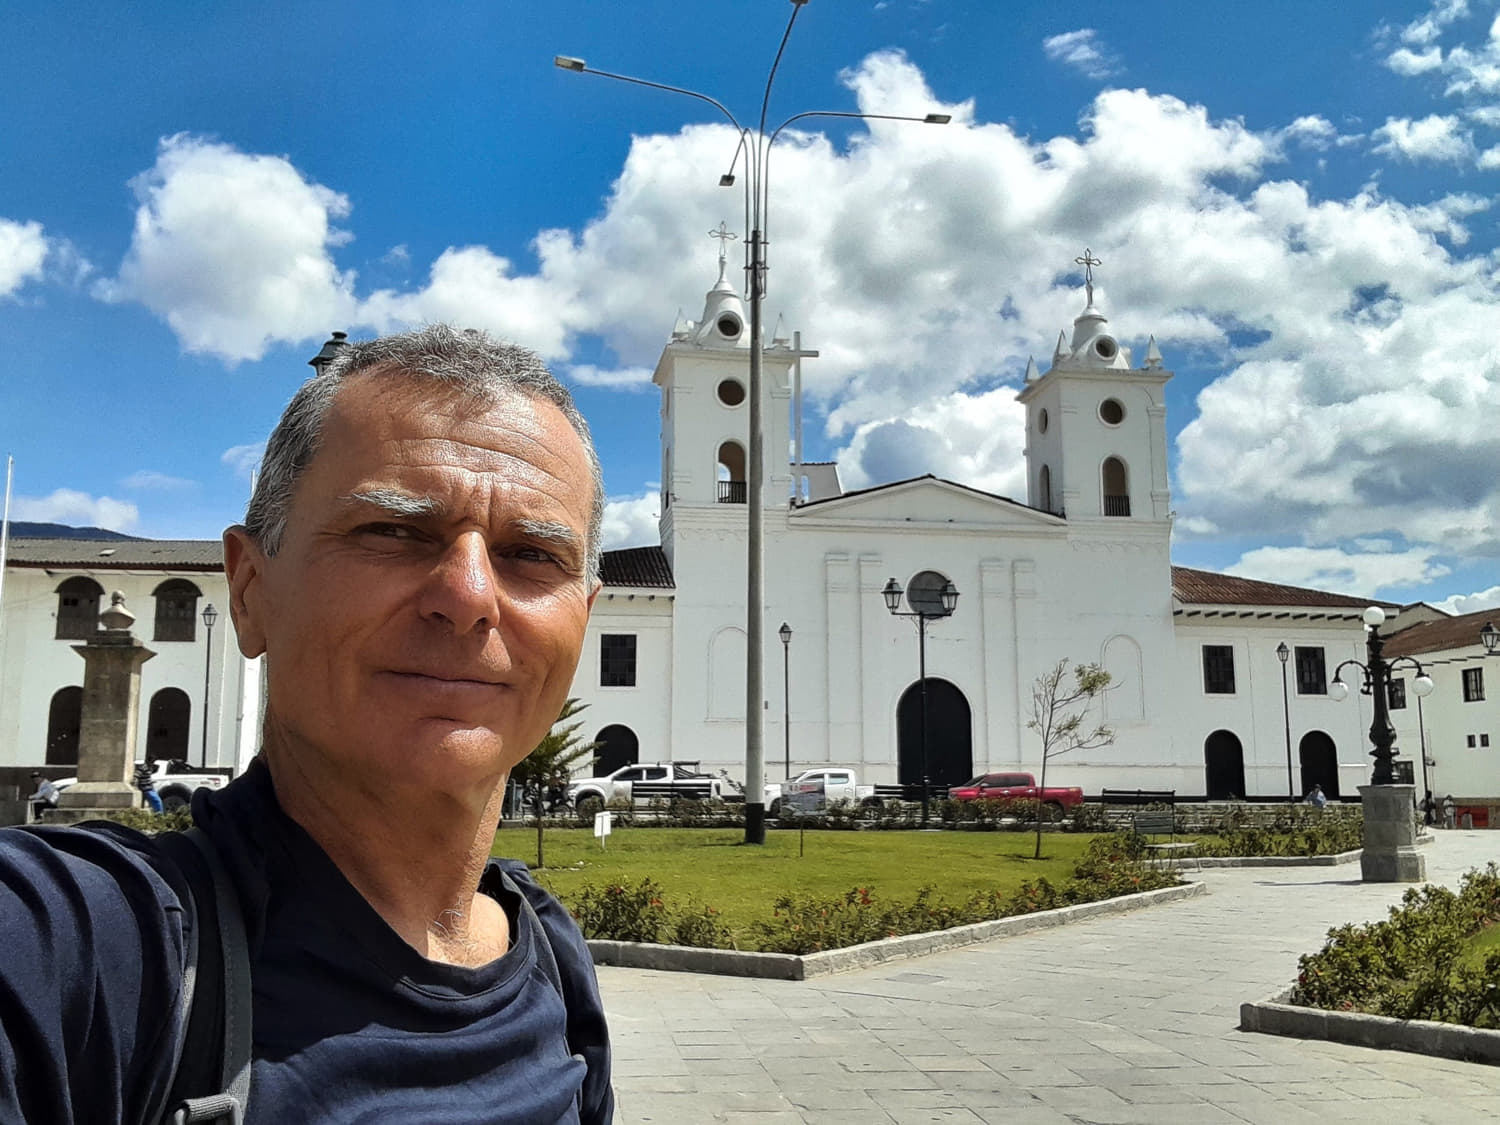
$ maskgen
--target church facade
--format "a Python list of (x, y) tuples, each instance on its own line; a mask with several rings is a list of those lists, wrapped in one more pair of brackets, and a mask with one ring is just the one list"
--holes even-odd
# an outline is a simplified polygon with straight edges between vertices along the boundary
[[(989, 770), (1040, 770), (1040, 745), (1029, 727), (1032, 682), (1060, 661), (1104, 666), (1113, 681), (1095, 715), (1116, 730), (1112, 745), (1054, 761), (1048, 777), (1093, 793), (1104, 787), (1157, 788), (1213, 797), (1304, 794), (1314, 782), (1346, 794), (1368, 779), (1368, 700), (1333, 703), (1325, 688), (1336, 664), (1363, 651), (1362, 599), (1172, 567), (1170, 557), (1171, 515), (1164, 389), (1170, 377), (1153, 338), (1139, 367), (1095, 305), (1090, 284), (1085, 308), (1060, 339), (1047, 372), (1031, 367), (1018, 399), (1026, 406), (1028, 496), (1021, 502), (928, 476), (845, 493), (831, 465), (770, 464), (763, 484), (766, 777), (821, 764), (853, 765), (869, 783), (919, 782), (924, 771), (941, 787)], [(679, 325), (658, 361), (662, 468), (660, 546), (610, 553), (574, 693), (588, 704), (586, 731), (602, 741), (599, 771), (632, 761), (686, 760), (743, 777), (749, 338), (742, 299), (724, 279), (722, 264), (700, 320)], [(765, 449), (791, 449), (800, 345), (778, 338), (763, 351)], [(903, 592), (900, 609), (951, 584), (958, 597), (952, 613), (923, 623), (889, 612), (883, 592), (892, 580)], [(925, 663), (928, 727), (923, 751), (921, 669)]]

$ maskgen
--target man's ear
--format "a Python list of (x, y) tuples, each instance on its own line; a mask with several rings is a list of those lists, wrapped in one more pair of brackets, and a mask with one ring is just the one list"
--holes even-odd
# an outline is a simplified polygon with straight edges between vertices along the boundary
[(233, 525), (223, 533), (225, 571), (229, 589), (231, 615), (237, 634), (239, 649), (245, 658), (255, 658), (266, 651), (263, 615), (263, 579), (267, 559), (243, 525)]
[(586, 605), (588, 611), (591, 612), (596, 599), (602, 587), (602, 581), (596, 581), (593, 584), (592, 588), (587, 596)]

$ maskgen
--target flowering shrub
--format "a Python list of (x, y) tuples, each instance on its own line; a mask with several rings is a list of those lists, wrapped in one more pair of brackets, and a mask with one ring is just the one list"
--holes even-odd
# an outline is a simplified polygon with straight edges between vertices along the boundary
[(633, 886), (622, 884), (588, 885), (569, 897), (568, 906), (586, 938), (595, 939), (682, 945), (709, 948), (734, 948), (732, 935), (715, 908), (695, 903), (676, 910), (665, 905), (660, 886), (648, 877)]
[(1302, 856), (1333, 855), (1363, 847), (1363, 818), (1357, 811), (1347, 810), (1338, 815), (1329, 815), (1328, 810), (1301, 805), (1278, 806), (1269, 820), (1263, 807), (1253, 813), (1245, 806), (1232, 807), (1211, 824), (1204, 826), (1204, 834), (1199, 842), (1198, 854), (1205, 856)]
[(1358, 1011), (1403, 1019), (1426, 1019), (1489, 1028), (1500, 1027), (1500, 951), (1493, 951), (1479, 963), (1465, 956), (1469, 939), (1483, 928), (1500, 922), (1500, 871), (1492, 861), (1485, 870), (1466, 873), (1457, 892), (1442, 887), (1426, 886), (1407, 890), (1400, 905), (1392, 907), (1386, 920), (1365, 925), (1348, 924), (1331, 930), (1323, 950), (1300, 958), (1298, 980), (1289, 1002), (1331, 1010)]

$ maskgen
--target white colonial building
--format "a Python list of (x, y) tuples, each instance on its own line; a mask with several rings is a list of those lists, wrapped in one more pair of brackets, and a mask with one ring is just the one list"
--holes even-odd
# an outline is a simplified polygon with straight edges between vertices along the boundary
[[(1041, 374), (1032, 364), (1019, 397), (1027, 412), (1027, 498), (1008, 499), (928, 476), (845, 493), (831, 463), (770, 463), (764, 483), (766, 775), (827, 763), (855, 766), (865, 782), (917, 782), (922, 775), (918, 628), (888, 611), (882, 592), (892, 577), (901, 588), (957, 588), (955, 612), (926, 627), (929, 772), (935, 785), (953, 784), (981, 771), (1038, 768), (1039, 744), (1028, 727), (1031, 683), (1059, 660), (1102, 664), (1114, 677), (1100, 714), (1118, 732), (1112, 745), (1053, 763), (1048, 781), (1084, 786), (1173, 789), (1184, 795), (1287, 796), (1319, 783), (1331, 794), (1349, 794), (1368, 778), (1369, 699), (1332, 702), (1326, 687), (1338, 662), (1363, 655), (1363, 600), (1171, 566), (1171, 505), (1162, 359), (1153, 339), (1137, 367), (1091, 298)], [(610, 551), (573, 692), (589, 705), (583, 733), (602, 742), (597, 768), (671, 758), (744, 777), (745, 626), (749, 336), (744, 304), (721, 270), (699, 320), (678, 325), (659, 360), (661, 485), (660, 545)], [(71, 649), (100, 595), (123, 589), (143, 640), (159, 654), (144, 669), (141, 746), (199, 758), (205, 702), (209, 717), (206, 762), (242, 765), (255, 750), (259, 673), (238, 658), (223, 620), (207, 649), (198, 615), (205, 600), (228, 605), (216, 545), (13, 540), (0, 622), (0, 767), (62, 760), (84, 663)], [(801, 348), (778, 337), (764, 351), (764, 449), (791, 450)]]

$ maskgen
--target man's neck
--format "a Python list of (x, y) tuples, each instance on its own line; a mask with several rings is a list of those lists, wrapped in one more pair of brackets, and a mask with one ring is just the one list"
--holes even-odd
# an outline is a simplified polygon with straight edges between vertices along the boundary
[(492, 847), (506, 778), (501, 774), (489, 788), (480, 787), (467, 799), (367, 785), (320, 768), (325, 760), (314, 753), (300, 753), (275, 733), (269, 715), (263, 754), (282, 809), (320, 845), (340, 871), (401, 938), (427, 959), (477, 967), (506, 953), (510, 939), (509, 927), (500, 904), (478, 892), (478, 883)]

